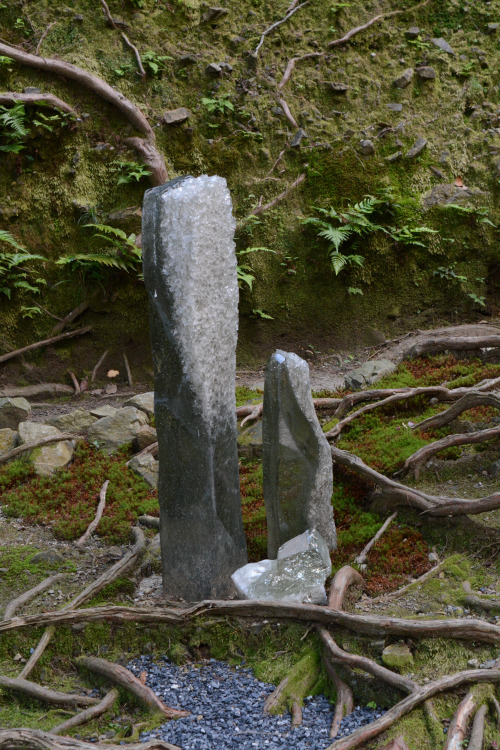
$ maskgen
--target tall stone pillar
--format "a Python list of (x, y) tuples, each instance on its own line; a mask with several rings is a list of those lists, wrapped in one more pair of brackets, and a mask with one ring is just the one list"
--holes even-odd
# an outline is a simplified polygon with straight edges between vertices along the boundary
[(234, 236), (235, 226), (230, 195), (224, 178), (203, 176), (183, 177), (147, 191), (144, 198), (142, 238), (144, 276), (150, 304), (150, 324), (155, 377), (155, 419), (159, 445), (159, 483), (160, 527), (163, 585), (165, 594), (190, 601), (226, 596), (231, 590), (231, 573), (246, 562), (246, 546), (242, 523), (236, 434), (235, 385), (238, 292)]
[(298, 536), (308, 529), (316, 529), (327, 543), (330, 550), (336, 549), (336, 532), (331, 502), (333, 479), (331, 452), (316, 415), (311, 395), (308, 363), (295, 354), (277, 350), (268, 361), (265, 382), (263, 414), (263, 477), (268, 537), (268, 556), (272, 559), (276, 558), (279, 547), (292, 538)]

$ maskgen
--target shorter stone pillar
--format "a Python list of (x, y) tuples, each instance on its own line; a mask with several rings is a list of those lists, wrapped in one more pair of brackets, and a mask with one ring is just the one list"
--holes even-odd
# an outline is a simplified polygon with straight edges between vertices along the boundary
[(308, 529), (316, 529), (326, 541), (330, 550), (337, 548), (336, 532), (331, 503), (333, 480), (331, 452), (316, 415), (311, 395), (308, 364), (295, 354), (277, 350), (268, 361), (265, 382), (263, 416), (263, 475), (268, 534), (268, 555), (270, 559), (276, 558), (278, 548), (290, 539), (299, 535)]

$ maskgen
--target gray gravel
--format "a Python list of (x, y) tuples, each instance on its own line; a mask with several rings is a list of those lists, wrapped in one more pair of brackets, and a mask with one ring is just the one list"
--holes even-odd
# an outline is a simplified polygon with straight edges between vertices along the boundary
[[(138, 676), (143, 671), (147, 671), (147, 684), (169, 706), (191, 711), (191, 716), (166, 723), (156, 729), (139, 735), (142, 742), (159, 739), (178, 745), (185, 750), (233, 750), (253, 750), (258, 747), (267, 750), (324, 750), (331, 742), (329, 735), (334, 707), (325, 696), (310, 696), (304, 701), (302, 726), (292, 729), (290, 715), (264, 715), (263, 703), (276, 686), (257, 680), (251, 670), (243, 665), (233, 668), (223, 662), (213, 659), (195, 664), (176, 666), (165, 657), (157, 663), (151, 656), (144, 656), (129, 663), (126, 667)], [(338, 737), (345, 736), (382, 715), (382, 711), (357, 706), (351, 715), (343, 719)]]

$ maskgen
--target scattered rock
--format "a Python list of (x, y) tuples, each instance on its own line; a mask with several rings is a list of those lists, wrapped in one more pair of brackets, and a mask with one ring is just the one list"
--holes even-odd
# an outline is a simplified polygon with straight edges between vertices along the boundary
[(198, 59), (196, 55), (192, 53), (188, 53), (188, 54), (181, 55), (181, 56), (177, 58), (177, 63), (178, 63), (183, 66), (196, 64), (198, 61)]
[(162, 590), (162, 579), (161, 575), (152, 575), (142, 579), (139, 584), (136, 591), (136, 595), (139, 597), (143, 597), (153, 593), (153, 592)]
[(18, 439), (18, 433), (10, 428), (4, 428), (0, 430), (0, 456), (4, 455), (11, 451), (12, 449), (16, 447)]
[[(74, 450), (74, 441), (61, 441), (56, 443), (40, 447), (31, 451), (29, 459), (31, 462), (36, 473), (42, 476), (50, 476), (58, 469), (63, 468), (71, 462)], [(60, 434), (60, 430), (52, 426), (44, 424), (26, 421), (19, 424), (19, 438), (21, 444), (29, 443), (33, 443), (48, 437), (54, 437)]]
[(398, 643), (396, 644), (391, 644), (384, 649), (382, 653), (382, 661), (389, 667), (395, 668), (399, 671), (403, 671), (413, 664), (413, 656), (408, 646), (404, 643)]
[(15, 398), (0, 398), (0, 429), (7, 428), (14, 430), (18, 428), (19, 423), (26, 421), (29, 417), (31, 413), (31, 404), (24, 398), (19, 397)]
[(89, 413), (99, 419), (115, 415), (117, 413), (118, 409), (108, 404), (104, 404), (104, 405), (96, 407), (91, 409)]
[(43, 551), (36, 554), (30, 558), (30, 563), (35, 564), (46, 563), (59, 566), (64, 563), (64, 559), (62, 555), (56, 550), (51, 549), (49, 550)]
[(405, 159), (413, 159), (420, 155), (427, 146), (427, 140), (421, 137), (419, 137), (416, 141), (414, 145), (408, 151), (405, 155)]
[(394, 112), (401, 112), (403, 107), (404, 106), (400, 103), (389, 103), (386, 105), (388, 109)]
[(129, 464), (129, 468), (144, 479), (151, 488), (158, 489), (159, 463), (151, 454), (145, 454), (145, 455), (132, 458)]
[(142, 211), (140, 206), (134, 206), (114, 211), (108, 214), (107, 219), (108, 221), (119, 224), (125, 224), (131, 222), (135, 220), (138, 222), (142, 219)]
[(436, 74), (434, 68), (430, 66), (423, 66), (416, 68), (415, 72), (420, 79), (425, 80), (431, 80), (436, 78)]
[(402, 151), (398, 150), (398, 151), (386, 157), (386, 161), (390, 163), (393, 163), (398, 161), (402, 158), (403, 154)]
[(419, 27), (415, 26), (413, 26), (408, 29), (405, 33), (405, 37), (409, 39), (417, 39), (421, 32)]
[(489, 473), (491, 477), (497, 477), (500, 473), (500, 459), (498, 459), (490, 465), (489, 469)]
[(63, 432), (68, 432), (78, 434), (84, 434), (92, 424), (97, 421), (97, 417), (93, 415), (89, 412), (83, 409), (77, 409), (72, 412), (64, 414), (49, 420), (48, 424), (53, 426)]
[(488, 34), (493, 34), (497, 32), (500, 26), (500, 24), (498, 23), (489, 23), (487, 24), (487, 28), (486, 30)]
[(390, 360), (386, 359), (380, 359), (367, 361), (360, 367), (347, 374), (345, 378), (345, 388), (349, 390), (359, 390), (375, 382), (387, 374), (393, 372), (396, 368), (396, 364)]
[(233, 70), (233, 66), (230, 64), (226, 62), (220, 62), (218, 64), (222, 71), (224, 71), (228, 73), (231, 73)]
[(412, 68), (409, 68), (404, 71), (404, 73), (393, 81), (393, 85), (398, 88), (402, 89), (407, 87), (411, 82), (413, 78), (414, 72)]
[(162, 123), (166, 125), (179, 124), (184, 122), (192, 116), (192, 114), (190, 110), (184, 107), (181, 107), (176, 109), (165, 111), (162, 117)]
[(213, 23), (229, 13), (228, 9), (219, 7), (209, 7), (206, 12), (202, 15), (201, 19), (201, 23)]
[(367, 139), (365, 139), (360, 142), (358, 151), (362, 154), (367, 155), (372, 155), (375, 153), (375, 149), (374, 145), (372, 141)]
[(205, 73), (208, 75), (216, 77), (221, 75), (222, 73), (222, 69), (219, 64), (215, 63), (210, 63), (205, 69)]
[(124, 406), (131, 406), (135, 407), (141, 411), (145, 412), (149, 416), (154, 416), (154, 391), (146, 392), (147, 393), (138, 394), (130, 398), (124, 402)]
[(459, 188), (453, 183), (446, 183), (434, 186), (431, 190), (422, 196), (422, 204), (425, 210), (427, 210), (435, 206), (444, 205), (451, 203), (464, 203), (473, 197), (482, 195), (483, 193), (479, 188)]
[(305, 131), (301, 128), (299, 128), (299, 129), (295, 134), (292, 139), (290, 143), (290, 147), (296, 148), (299, 147), (303, 138), (308, 138), (306, 131)]
[(115, 452), (123, 445), (132, 443), (136, 437), (138, 430), (147, 422), (145, 414), (132, 406), (128, 406), (118, 410), (115, 415), (100, 419), (89, 428), (88, 437), (90, 441), (96, 441), (104, 452), (111, 454)]
[(325, 84), (333, 93), (338, 94), (346, 94), (350, 88), (348, 84), (341, 82), (325, 82)]
[(432, 38), (431, 41), (435, 46), (451, 55), (455, 56), (455, 53), (449, 44), (444, 38), (440, 37), (441, 38)]
[(157, 432), (155, 428), (147, 424), (142, 426), (137, 430), (134, 442), (136, 449), (140, 451), (152, 444), (157, 442)]

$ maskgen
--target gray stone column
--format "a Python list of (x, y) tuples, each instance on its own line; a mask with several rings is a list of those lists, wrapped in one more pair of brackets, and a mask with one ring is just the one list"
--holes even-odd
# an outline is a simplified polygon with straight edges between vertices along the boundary
[(230, 195), (223, 177), (179, 178), (147, 191), (144, 198), (142, 238), (144, 276), (150, 304), (151, 337), (155, 376), (155, 417), (159, 446), (159, 483), (160, 527), (163, 583), (165, 594), (190, 601), (226, 596), (231, 590), (231, 573), (246, 562), (246, 546), (242, 523), (236, 435), (235, 382), (238, 290), (233, 236), (235, 228)]
[(316, 415), (311, 395), (308, 364), (295, 354), (277, 350), (270, 358), (266, 371), (263, 413), (263, 475), (268, 537), (268, 556), (272, 559), (276, 558), (278, 548), (288, 540), (301, 534), (308, 529), (316, 529), (325, 540), (331, 550), (336, 548), (336, 533), (331, 500), (333, 485), (332, 459), (329, 446)]

